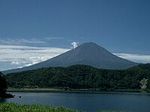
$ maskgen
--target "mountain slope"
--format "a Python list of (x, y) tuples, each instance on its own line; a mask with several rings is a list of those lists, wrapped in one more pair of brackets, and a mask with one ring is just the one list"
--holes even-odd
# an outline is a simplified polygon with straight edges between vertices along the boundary
[(85, 43), (76, 48), (62, 54), (46, 61), (40, 63), (27, 67), (10, 71), (6, 71), (8, 72), (6, 73), (17, 72), (23, 71), (30, 70), (47, 67), (59, 67), (57, 66), (65, 67), (78, 64), (87, 65), (89, 65), (97, 68), (110, 69), (126, 69), (131, 67), (137, 65), (136, 63), (123, 59), (114, 55), (102, 47), (92, 42), (88, 43)]

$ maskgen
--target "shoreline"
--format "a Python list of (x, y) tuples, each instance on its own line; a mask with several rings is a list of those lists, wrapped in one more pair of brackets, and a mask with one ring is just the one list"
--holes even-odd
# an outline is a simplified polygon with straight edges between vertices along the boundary
[(9, 93), (4, 93), (6, 94), (0, 94), (0, 99), (5, 99), (10, 98), (14, 98), (14, 95), (13, 95)]
[(124, 89), (112, 90), (114, 91), (110, 90), (105, 91), (103, 90), (98, 90), (82, 89), (69, 89), (69, 90), (54, 88), (9, 88), (8, 87), (7, 92), (35, 92), (39, 93), (37, 92), (41, 93), (39, 92), (43, 93), (41, 92), (57, 93), (86, 93), (91, 94), (89, 93), (94, 94), (106, 94), (104, 93), (111, 94), (116, 94), (114, 93), (123, 94), (150, 94), (149, 90), (147, 91), (136, 90)]

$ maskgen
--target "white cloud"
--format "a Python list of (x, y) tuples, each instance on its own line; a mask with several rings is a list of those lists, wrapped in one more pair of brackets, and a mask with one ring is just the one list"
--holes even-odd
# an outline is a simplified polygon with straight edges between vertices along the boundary
[(0, 39), (0, 43), (3, 44), (11, 45), (15, 45), (28, 44), (43, 44), (47, 42), (45, 41), (33, 38), (29, 39), (23, 39), (25, 38), (19, 39), (15, 39), (7, 38), (5, 39)]
[(35, 45), (40, 44), (44, 45), (42, 44), (47, 44), (49, 42), (53, 40), (60, 40), (61, 38), (61, 40), (65, 38), (61, 37), (44, 37), (40, 39), (41, 38), (27, 38), (29, 39), (21, 38), (15, 38), (13, 39), (9, 37), (10, 38), (0, 38), (0, 44), (7, 45), (33, 45), (34, 44)]
[(65, 38), (63, 37), (45, 37), (44, 39), (49, 41), (54, 40), (61, 40)]
[(150, 63), (150, 55), (134, 54), (122, 53), (113, 53), (116, 55), (122, 58), (133, 61), (139, 63)]
[(71, 44), (73, 47), (74, 48), (78, 47), (78, 44), (80, 43), (76, 42), (72, 42)]
[(38, 63), (42, 61), (44, 61), (51, 58), (56, 56), (69, 50), (69, 49), (60, 48), (48, 47), (36, 47), (24, 46), (8, 45), (0, 45), (0, 64), (1, 62), (9, 64), (10, 67), (8, 68), (4, 67), (6, 68), (0, 68), (0, 70), (7, 69), (11, 69), (11, 67), (13, 68), (26, 66)]
[[(17, 68), (25, 66), (27, 66), (38, 63), (42, 61), (44, 61), (51, 58), (63, 53), (71, 49), (58, 48), (50, 47), (32, 47), (28, 46), (14, 45), (0, 45), (0, 71), (3, 70)], [(142, 63), (150, 63), (150, 55), (131, 54), (126, 53), (112, 53), (122, 58), (130, 60), (135, 62)], [(75, 45), (74, 47), (76, 47)]]

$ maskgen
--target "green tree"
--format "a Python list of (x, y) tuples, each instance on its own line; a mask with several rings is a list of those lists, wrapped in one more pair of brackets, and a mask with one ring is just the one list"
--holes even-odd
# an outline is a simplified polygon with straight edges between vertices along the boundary
[(0, 95), (2, 95), (6, 93), (7, 85), (6, 79), (4, 78), (2, 73), (0, 73)]

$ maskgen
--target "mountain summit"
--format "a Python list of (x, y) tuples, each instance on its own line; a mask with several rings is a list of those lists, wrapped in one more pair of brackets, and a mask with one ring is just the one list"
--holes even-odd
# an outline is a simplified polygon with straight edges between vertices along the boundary
[(27, 67), (22, 68), (20, 69), (12, 70), (12, 72), (18, 72), (23, 71), (30, 70), (47, 67), (65, 67), (78, 64), (87, 65), (89, 65), (97, 68), (108, 69), (126, 69), (131, 67), (137, 65), (136, 63), (129, 61), (125, 59), (123, 59), (114, 55), (108, 51), (104, 48), (100, 46), (95, 43), (91, 42), (87, 43), (85, 43), (73, 49), (55, 57), (37, 64)]

